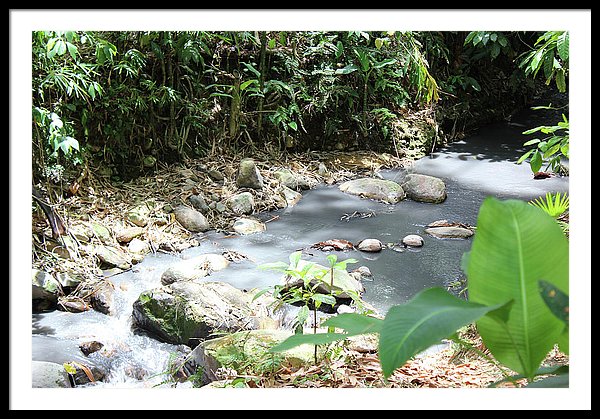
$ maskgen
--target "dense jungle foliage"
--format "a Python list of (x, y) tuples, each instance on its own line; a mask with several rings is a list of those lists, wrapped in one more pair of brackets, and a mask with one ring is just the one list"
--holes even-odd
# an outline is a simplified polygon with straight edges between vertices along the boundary
[(543, 81), (562, 92), (567, 91), (568, 63), (568, 32), (131, 32), (36, 32), (32, 33), (33, 86), (33, 157), (34, 180), (48, 179), (57, 182), (83, 175), (87, 170), (119, 181), (153, 171), (158, 165), (222, 153), (250, 154), (258, 150), (275, 153), (311, 150), (375, 150), (397, 154), (399, 149), (409, 149), (406, 120), (418, 118), (424, 129), (435, 130), (433, 142), (449, 140), (482, 123), (509, 117), (514, 111), (527, 105)]

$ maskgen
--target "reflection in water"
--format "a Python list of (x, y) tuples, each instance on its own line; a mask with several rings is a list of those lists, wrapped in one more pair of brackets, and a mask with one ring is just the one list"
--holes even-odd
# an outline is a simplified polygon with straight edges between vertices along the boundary
[[(433, 286), (444, 286), (461, 278), (460, 259), (470, 248), (472, 239), (437, 239), (423, 232), (427, 224), (440, 219), (476, 225), (478, 209), (485, 197), (533, 199), (550, 191), (568, 191), (568, 178), (555, 177), (542, 180), (533, 180), (528, 164), (516, 165), (516, 161), (523, 152), (523, 127), (497, 123), (481, 130), (479, 134), (440, 150), (417, 162), (409, 171), (441, 177), (446, 182), (448, 198), (441, 204), (418, 203), (407, 199), (393, 206), (341, 193), (336, 186), (323, 186), (304, 192), (302, 199), (297, 206), (268, 215), (269, 220), (274, 214), (280, 217), (268, 223), (267, 231), (250, 236), (229, 238), (214, 232), (206, 235), (198, 247), (188, 249), (179, 256), (187, 258), (202, 254), (235, 250), (249, 257), (247, 261), (232, 263), (229, 268), (212, 274), (208, 279), (227, 282), (241, 289), (263, 288), (280, 282), (280, 273), (258, 269), (258, 265), (269, 262), (287, 261), (290, 253), (303, 248), (305, 259), (324, 264), (329, 253), (310, 248), (312, 244), (329, 239), (344, 239), (354, 243), (366, 238), (377, 238), (390, 247), (379, 253), (367, 253), (356, 251), (336, 252), (338, 259), (355, 258), (360, 262), (349, 266), (349, 270), (365, 264), (371, 271), (374, 279), (365, 283), (364, 299), (384, 313), (393, 305), (405, 302), (422, 289)], [(138, 381), (166, 370), (170, 354), (177, 351), (177, 346), (164, 344), (145, 336), (132, 334), (130, 324), (131, 306), (141, 292), (160, 286), (160, 276), (166, 268), (181, 258), (170, 255), (150, 255), (132, 271), (110, 278), (115, 285), (115, 314), (109, 317), (94, 311), (76, 314), (57, 311), (33, 315), (33, 360), (46, 360), (60, 363), (75, 360), (107, 365), (111, 372), (104, 386), (144, 386), (160, 382), (160, 376), (148, 381)], [(77, 345), (88, 340), (98, 340), (105, 344), (106, 351), (115, 351), (108, 358), (96, 354), (85, 359)], [(424, 247), (417, 249), (391, 250), (391, 244), (398, 243), (408, 234), (420, 234), (424, 239)], [(402, 171), (383, 171), (382, 177), (400, 182), (406, 173)], [(368, 218), (343, 217), (356, 211), (376, 214)]]

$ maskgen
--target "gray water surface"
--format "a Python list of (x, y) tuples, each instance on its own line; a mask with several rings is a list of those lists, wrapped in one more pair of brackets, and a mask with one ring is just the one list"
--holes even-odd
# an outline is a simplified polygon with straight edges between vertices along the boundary
[[(280, 273), (258, 269), (259, 264), (288, 260), (289, 255), (296, 250), (304, 250), (303, 259), (325, 264), (328, 253), (310, 248), (313, 244), (330, 239), (344, 239), (354, 243), (367, 238), (375, 238), (386, 244), (399, 243), (407, 234), (420, 234), (424, 239), (424, 247), (397, 251), (387, 248), (377, 254), (355, 251), (336, 252), (338, 259), (355, 258), (360, 262), (347, 266), (350, 270), (364, 264), (373, 273), (373, 281), (364, 281), (365, 291), (363, 298), (384, 314), (392, 305), (404, 303), (421, 290), (433, 286), (446, 286), (462, 277), (460, 263), (462, 255), (471, 248), (472, 239), (437, 239), (423, 232), (427, 224), (440, 219), (476, 225), (478, 210), (485, 197), (490, 195), (503, 199), (514, 198), (530, 200), (549, 192), (568, 192), (568, 177), (534, 180), (527, 164), (517, 165), (516, 160), (526, 150), (520, 146), (527, 139), (520, 133), (535, 124), (525, 121), (520, 125), (501, 123), (482, 128), (478, 133), (437, 151), (415, 163), (408, 171), (440, 177), (446, 182), (448, 198), (441, 204), (420, 203), (406, 199), (393, 206), (342, 193), (336, 186), (323, 185), (303, 193), (303, 197), (296, 206), (262, 215), (264, 219), (271, 219), (265, 232), (247, 236), (232, 237), (212, 232), (204, 236), (199, 246), (188, 249), (177, 256), (163, 254), (149, 255), (131, 271), (112, 277), (116, 290), (115, 314), (109, 316), (93, 311), (76, 314), (57, 311), (32, 315), (33, 360), (60, 362), (79, 361), (103, 363), (111, 372), (102, 386), (125, 387), (151, 386), (160, 383), (161, 378), (147, 379), (168, 369), (169, 356), (178, 348), (131, 332), (131, 306), (141, 292), (160, 286), (160, 275), (172, 262), (202, 254), (234, 250), (249, 258), (212, 275), (206, 279), (227, 282), (241, 289), (262, 288), (278, 284), (281, 277)], [(112, 358), (85, 358), (78, 349), (79, 342), (97, 340), (114, 349)], [(399, 181), (406, 175), (406, 170), (388, 170), (380, 173), (384, 178)], [(372, 217), (345, 219), (345, 215), (356, 213), (372, 213)], [(131, 371), (137, 367), (147, 378), (139, 381)]]

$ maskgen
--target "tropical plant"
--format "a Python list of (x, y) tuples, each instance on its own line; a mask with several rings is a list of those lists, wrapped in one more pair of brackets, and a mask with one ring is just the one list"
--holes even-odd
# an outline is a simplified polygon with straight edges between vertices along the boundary
[[(547, 374), (549, 370), (539, 366), (556, 343), (564, 353), (568, 353), (568, 242), (552, 218), (539, 209), (520, 200), (501, 201), (489, 196), (481, 206), (478, 218), (478, 230), (470, 252), (465, 255), (463, 261), (468, 279), (469, 301), (464, 301), (451, 295), (441, 288), (425, 289), (405, 304), (391, 307), (383, 320), (357, 314), (345, 314), (330, 318), (323, 324), (344, 330), (344, 333), (326, 333), (314, 335), (295, 335), (270, 350), (275, 351), (285, 350), (303, 343), (328, 343), (359, 334), (379, 333), (379, 355), (384, 376), (388, 377), (413, 356), (443, 338), (450, 338), (460, 342), (455, 333), (458, 329), (474, 321), (484, 343), (498, 362), (519, 374), (513, 377), (503, 372), (510, 381), (524, 376), (531, 384), (537, 376)], [(553, 373), (563, 373), (566, 369), (557, 370)]]
[[(562, 115), (563, 120), (552, 126), (540, 126), (524, 131), (523, 134), (528, 135), (538, 132), (549, 135), (541, 139), (537, 138), (527, 141), (522, 145), (527, 146), (536, 145), (524, 154), (518, 159), (517, 164), (521, 164), (525, 160), (529, 159), (530, 168), (533, 173), (538, 172), (544, 163), (547, 162), (546, 168), (558, 173), (562, 173), (566, 170), (562, 164), (561, 159), (569, 159), (569, 122), (566, 116)], [(534, 110), (543, 109), (552, 109), (554, 108), (543, 106), (545, 107), (535, 107)]]
[(562, 194), (559, 192), (553, 193), (547, 192), (544, 199), (544, 197), (539, 197), (531, 201), (530, 200), (530, 204), (535, 206), (541, 209), (554, 218), (557, 218), (564, 214), (569, 208), (569, 197), (566, 192)]
[(566, 79), (568, 75), (569, 63), (569, 32), (563, 31), (546, 31), (536, 41), (531, 51), (526, 53), (519, 57), (519, 67), (524, 69), (526, 75), (535, 78), (541, 69), (546, 79), (545, 83), (549, 85), (554, 78), (557, 87), (560, 92), (565, 92), (567, 89)]

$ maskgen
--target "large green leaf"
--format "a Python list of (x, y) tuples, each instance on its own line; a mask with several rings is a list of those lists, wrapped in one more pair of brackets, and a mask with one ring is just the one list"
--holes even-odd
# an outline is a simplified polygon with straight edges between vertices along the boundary
[(437, 343), (442, 339), (451, 335), (458, 329), (478, 319), (490, 311), (496, 310), (505, 305), (506, 301), (489, 307), (484, 305), (466, 301), (455, 297), (442, 288), (434, 287), (422, 291), (405, 304), (390, 308), (381, 327), (379, 345), (379, 356), (384, 376), (389, 377), (395, 369), (401, 366), (412, 357), (420, 352)]
[(282, 352), (303, 344), (326, 344), (345, 339), (352, 336), (371, 333), (379, 333), (383, 320), (363, 315), (352, 313), (344, 313), (331, 318), (324, 322), (323, 326), (335, 327), (345, 329), (346, 333), (328, 333), (306, 334), (300, 334), (291, 336), (279, 344), (270, 349), (271, 352)]
[(471, 249), (467, 273), (470, 302), (491, 305), (513, 300), (513, 305), (506, 321), (502, 322), (489, 316), (482, 317), (476, 324), (485, 344), (496, 358), (506, 366), (528, 377), (535, 373), (541, 362), (563, 332), (566, 325), (554, 315), (540, 294), (538, 282), (542, 278), (566, 294), (568, 293), (568, 241), (555, 220), (538, 208), (519, 200), (499, 200), (489, 196), (481, 206), (477, 223), (478, 229)]

